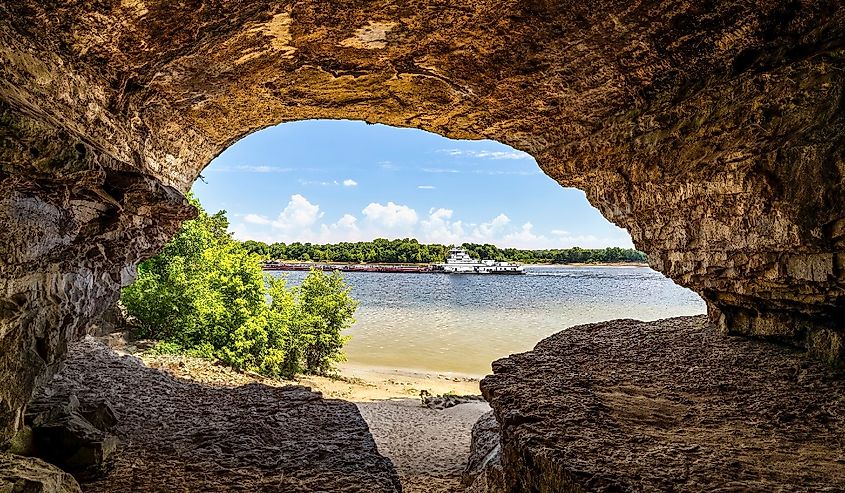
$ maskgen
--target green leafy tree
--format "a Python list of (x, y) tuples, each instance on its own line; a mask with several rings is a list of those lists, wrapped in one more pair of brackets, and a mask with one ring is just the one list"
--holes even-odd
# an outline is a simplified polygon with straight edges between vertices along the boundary
[(199, 212), (197, 218), (184, 223), (177, 234), (161, 253), (139, 265), (137, 281), (124, 289), (121, 298), (128, 311), (140, 321), (139, 336), (162, 340), (160, 351), (183, 352), (217, 359), (236, 368), (258, 372), (270, 376), (289, 377), (298, 372), (325, 373), (331, 371), (334, 363), (343, 359), (342, 347), (348, 338), (340, 333), (352, 324), (357, 303), (349, 295), (349, 290), (338, 273), (328, 276), (318, 271), (310, 272), (300, 288), (288, 289), (284, 280), (262, 274), (258, 254), (251, 254), (227, 233), (228, 222), (223, 211), (208, 215), (193, 197), (188, 197)]
[(341, 349), (350, 337), (342, 335), (342, 331), (354, 323), (353, 315), (359, 303), (351, 297), (349, 287), (345, 284), (339, 270), (328, 274), (318, 270), (312, 270), (302, 283), (294, 292), (296, 296), (296, 304), (297, 336), (301, 342), (303, 371), (307, 373), (324, 374), (330, 371), (335, 363), (346, 359)]

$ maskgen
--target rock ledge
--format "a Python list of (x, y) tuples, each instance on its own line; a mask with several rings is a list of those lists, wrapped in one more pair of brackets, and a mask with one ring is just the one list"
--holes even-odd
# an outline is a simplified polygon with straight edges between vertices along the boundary
[(324, 398), (320, 394), (299, 386), (275, 387), (254, 383), (234, 387), (199, 383), (178, 379), (166, 372), (144, 366), (140, 360), (132, 356), (121, 356), (90, 337), (70, 348), (66, 367), (55, 377), (44, 392), (56, 395), (78, 394), (80, 402), (93, 402), (95, 398), (106, 399), (113, 407), (117, 423), (113, 432), (121, 442), (104, 477), (82, 482), (86, 493), (125, 491), (154, 492), (187, 491), (217, 492), (250, 491), (295, 493), (300, 492), (393, 493), (402, 491), (399, 479), (391, 461), (380, 454), (366, 424), (354, 403)]
[(539, 343), (534, 350), (494, 362), (494, 373), (480, 384), (501, 426), (501, 462), (505, 478), (485, 491), (517, 492), (590, 491), (841, 491), (845, 478), (845, 377), (793, 350), (765, 343), (719, 335), (704, 317), (684, 317), (651, 322), (619, 320), (570, 328)]

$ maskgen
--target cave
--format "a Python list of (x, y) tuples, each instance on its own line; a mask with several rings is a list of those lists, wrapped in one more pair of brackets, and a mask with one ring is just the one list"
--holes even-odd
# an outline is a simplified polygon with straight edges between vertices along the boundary
[(0, 250), (0, 442), (9, 441), (20, 427), (31, 394), (59, 369), (68, 348), (115, 300), (141, 260), (155, 254), (193, 211), (183, 196), (205, 165), (233, 142), (263, 127), (303, 119), (348, 119), (423, 129), (455, 139), (493, 139), (533, 155), (543, 172), (563, 186), (580, 188), (607, 219), (628, 231), (653, 268), (702, 295), (709, 308), (705, 331), (768, 340), (772, 348), (795, 347), (831, 368), (845, 364), (845, 64), (845, 5), (838, 1), (773, 2), (610, 1), (568, 2), (530, 1), (376, 2), (137, 0), (89, 2), (0, 1)]

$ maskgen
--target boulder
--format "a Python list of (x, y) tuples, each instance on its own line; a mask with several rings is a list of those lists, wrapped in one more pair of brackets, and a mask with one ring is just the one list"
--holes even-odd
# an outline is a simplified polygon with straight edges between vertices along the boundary
[(452, 394), (434, 395), (423, 389), (420, 393), (420, 397), (422, 405), (431, 409), (440, 410), (446, 409), (458, 405), (468, 403), (485, 401), (482, 395), (456, 395)]
[(576, 491), (608, 492), (662, 492), (671, 491), (828, 492), (841, 491), (845, 478), (845, 376), (791, 348), (718, 334), (704, 317), (683, 317), (652, 322), (621, 320), (572, 327), (539, 342), (534, 350), (495, 361), (492, 374), (481, 381), (481, 388), (501, 426), (501, 464), (505, 487), (495, 491), (514, 493)]
[(54, 466), (36, 458), (0, 453), (0, 493), (82, 493), (79, 485), (71, 475)]
[(94, 401), (81, 405), (76, 395), (67, 393), (51, 394), (43, 392), (33, 400), (28, 409), (26, 421), (32, 432), (33, 454), (72, 473), (79, 478), (95, 477), (104, 473), (107, 468), (109, 458), (117, 450), (118, 440), (111, 432), (117, 421), (111, 406), (106, 401)]
[(472, 429), (471, 448), (467, 465), (462, 476), (462, 487), (464, 487), (464, 493), (507, 493), (501, 462), (501, 433), (493, 411), (489, 411), (480, 417)]

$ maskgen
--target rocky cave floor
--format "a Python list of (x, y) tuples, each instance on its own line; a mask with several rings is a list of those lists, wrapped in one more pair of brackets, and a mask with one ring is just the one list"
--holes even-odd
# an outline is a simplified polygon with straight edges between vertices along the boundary
[(121, 443), (108, 461), (108, 473), (99, 479), (80, 482), (85, 493), (114, 492), (314, 492), (318, 491), (379, 493), (401, 491), (399, 479), (391, 462), (379, 454), (366, 423), (354, 403), (332, 399), (323, 399), (321, 395), (299, 386), (278, 387), (255, 383), (237, 386), (219, 386), (179, 379), (164, 371), (146, 367), (136, 357), (119, 355), (100, 342), (88, 338), (72, 347), (66, 365), (44, 392), (53, 396), (76, 394), (80, 403), (107, 400), (118, 420), (114, 432)]
[[(667, 319), (655, 322), (623, 320), (573, 327), (541, 341), (534, 350), (494, 362), (494, 375), (483, 379), (481, 387), (503, 428), (502, 457), (506, 475), (520, 484), (516, 491), (674, 491), (845, 492), (845, 379), (842, 374), (789, 348), (758, 341), (720, 335), (702, 316)], [(495, 483), (500, 472), (486, 476)]]
[[(845, 491), (845, 379), (842, 374), (786, 346), (719, 335), (704, 317), (684, 317), (653, 322), (621, 320), (570, 328), (539, 343), (534, 350), (494, 362), (494, 374), (483, 380), (482, 389), (500, 423), (482, 419), (464, 479), (467, 493), (489, 493), (533, 491)], [(381, 455), (355, 403), (323, 398), (303, 387), (253, 384), (218, 385), (179, 378), (165, 370), (146, 367), (134, 356), (121, 356), (90, 337), (74, 346), (64, 369), (32, 404), (75, 394), (80, 403), (108, 401), (117, 419), (113, 432), (120, 441), (104, 478), (82, 481), (83, 491), (92, 493), (122, 491), (169, 492), (261, 491), (266, 492), (394, 492), (402, 489), (393, 463)], [(384, 445), (407, 430), (373, 430)], [(426, 475), (426, 471), (406, 471), (405, 476)], [(425, 484), (413, 484), (409, 490), (424, 491)], [(407, 427), (427, 425), (416, 421)], [(362, 412), (375, 412), (363, 405)]]

